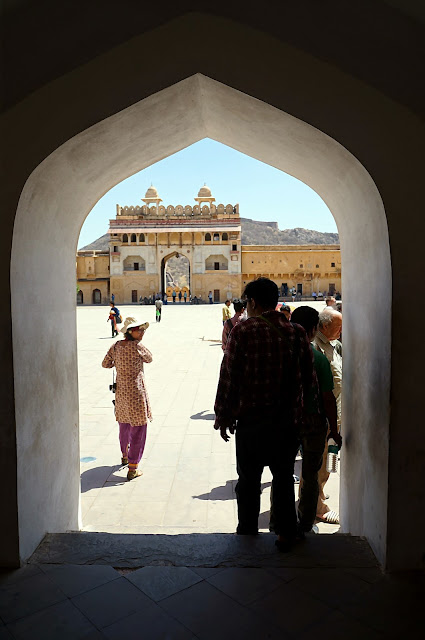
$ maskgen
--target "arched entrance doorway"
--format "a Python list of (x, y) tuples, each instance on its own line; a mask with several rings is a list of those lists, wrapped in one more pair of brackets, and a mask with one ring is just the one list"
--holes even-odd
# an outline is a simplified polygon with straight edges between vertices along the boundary
[[(344, 414), (347, 445), (342, 478), (342, 530), (366, 536), (380, 559), (384, 558), (386, 542), (391, 300), (391, 268), (387, 225), (382, 201), (371, 177), (357, 159), (334, 140), (309, 125), (277, 109), (199, 74), (172, 86), (103, 121), (68, 141), (43, 161), (29, 177), (21, 197), (15, 223), (12, 256), (12, 294), (14, 314), (14, 347), (17, 437), (20, 454), (18, 461), (18, 493), (21, 557), (28, 557), (45, 532), (79, 528), (78, 408), (75, 314), (75, 247), (82, 222), (95, 201), (115, 183), (198, 140), (208, 136), (278, 168), (309, 184), (323, 198), (337, 221), (341, 240), (344, 295), (348, 301), (344, 308)], [(32, 292), (33, 314), (43, 314), (48, 305), (48, 340), (58, 346), (54, 353), (38, 335), (36, 325), (27, 327), (25, 306), (28, 292)], [(32, 444), (39, 436), (60, 443), (54, 452), (45, 447), (36, 456)], [(35, 357), (44, 373), (41, 387), (37, 372), (25, 365)], [(158, 145), (155, 128), (150, 125), (161, 117), (162, 145)], [(60, 185), (60, 197), (53, 199), (47, 185)], [(56, 261), (58, 238), (64, 238), (60, 262)], [(380, 441), (379, 451), (369, 446), (371, 434)], [(364, 307), (374, 308), (374, 314), (364, 314)], [(140, 145), (146, 150), (141, 159)], [(65, 285), (58, 290), (58, 279)], [(31, 466), (32, 474), (24, 473)]]
[(77, 298), (76, 296), (77, 302), (78, 305), (83, 304), (83, 293), (80, 289), (77, 293)]
[[(189, 258), (176, 251), (161, 259), (161, 291), (162, 295), (167, 294), (167, 290), (170, 286), (175, 289), (176, 287), (180, 290), (186, 290), (188, 298), (190, 296), (191, 288), (191, 271)], [(174, 268), (167, 279), (167, 262), (173, 258), (177, 258), (179, 262), (184, 262), (183, 268), (174, 261), (173, 267)]]
[(92, 297), (92, 303), (97, 305), (101, 304), (102, 301), (101, 296), (101, 291), (97, 288), (93, 290)]

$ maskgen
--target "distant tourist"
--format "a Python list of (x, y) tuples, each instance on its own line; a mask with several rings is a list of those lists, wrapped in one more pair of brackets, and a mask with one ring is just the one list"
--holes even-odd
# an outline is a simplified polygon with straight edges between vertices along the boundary
[(181, 304), (182, 294), (181, 290), (180, 290), (178, 295), (179, 301), (180, 305)]
[(317, 298), (317, 294), (314, 290), (312, 293), (313, 301), (316, 301)]
[(222, 315), (223, 327), (227, 319), (228, 321), (231, 317), (231, 313), (230, 309), (231, 301), (227, 299), (224, 304), (222, 311)]
[(114, 305), (115, 299), (115, 295), (113, 292), (111, 295), (111, 300)]
[(184, 303), (186, 303), (187, 299), (187, 293), (185, 289), (183, 296), (184, 300)]
[(120, 313), (117, 307), (115, 307), (114, 302), (110, 301), (110, 309), (109, 316), (107, 322), (109, 321), (111, 322), (112, 334), (112, 338), (118, 335), (118, 331), (117, 326), (121, 321)]
[(160, 322), (161, 320), (162, 309), (163, 303), (161, 299), (157, 299), (155, 302), (156, 312), (156, 322)]
[(294, 286), (292, 289), (292, 301), (295, 302), (296, 296), (296, 289)]
[(164, 293), (163, 300), (164, 305), (167, 305), (168, 303), (168, 297), (166, 293)]
[(244, 302), (237, 299), (233, 301), (234, 313), (233, 317), (225, 321), (223, 328), (222, 337), (222, 350), (225, 351), (227, 342), (231, 331), (232, 331), (233, 327), (241, 321), (243, 321), (243, 319), (245, 308)]
[(336, 301), (334, 297), (332, 296), (327, 296), (325, 299), (326, 306), (329, 307), (336, 308)]
[(213, 304), (213, 296), (212, 291), (209, 291), (208, 295), (209, 303), (212, 304)]
[(130, 317), (125, 320), (121, 331), (126, 339), (117, 341), (108, 351), (102, 363), (102, 368), (116, 368), (116, 380), (115, 411), (116, 419), (119, 424), (119, 438), (122, 456), (121, 463), (128, 466), (127, 480), (131, 480), (143, 474), (138, 468), (145, 447), (147, 428), (147, 421), (152, 419), (150, 404), (145, 385), (144, 370), (143, 363), (152, 363), (152, 353), (140, 343), (150, 323), (141, 323)]
[(174, 288), (172, 292), (172, 298), (174, 304), (176, 301), (176, 292)]

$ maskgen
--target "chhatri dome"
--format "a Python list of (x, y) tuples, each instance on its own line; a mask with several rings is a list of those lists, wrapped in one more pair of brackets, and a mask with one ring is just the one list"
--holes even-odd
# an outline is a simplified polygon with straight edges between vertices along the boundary
[(211, 189), (205, 184), (200, 189), (196, 198), (194, 198), (199, 204), (200, 205), (203, 203), (207, 203), (211, 205), (215, 200), (216, 199), (212, 197)]
[(147, 189), (145, 196), (145, 198), (158, 198), (158, 192), (156, 188), (152, 185)]
[(152, 184), (147, 190), (144, 198), (142, 198), (142, 201), (149, 205), (149, 204), (154, 203), (158, 204), (163, 200), (159, 197), (157, 189)]
[(211, 191), (211, 190), (205, 183), (203, 187), (202, 186), (198, 193), (198, 197), (205, 197), (210, 198), (212, 194)]

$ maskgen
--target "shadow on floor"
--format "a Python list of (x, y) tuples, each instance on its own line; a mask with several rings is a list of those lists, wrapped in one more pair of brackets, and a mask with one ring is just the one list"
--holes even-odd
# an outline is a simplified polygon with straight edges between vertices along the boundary
[[(233, 485), (234, 480), (228, 480), (225, 484), (214, 488), (210, 492), (206, 493), (192, 496), (192, 498), (196, 499), (205, 500), (234, 500), (236, 497), (234, 492)], [(271, 486), (271, 482), (266, 482), (261, 484), (261, 491), (270, 486)]]
[(190, 419), (195, 420), (214, 420), (215, 418), (215, 414), (213, 413), (206, 413), (206, 410), (199, 412), (190, 416)]
[[(84, 471), (81, 475), (81, 492), (82, 494), (92, 489), (107, 487), (112, 487), (124, 484), (127, 480), (121, 476), (115, 475), (113, 473), (122, 468), (121, 464), (112, 466), (105, 466), (95, 467)], [(108, 482), (105, 481), (109, 478)]]

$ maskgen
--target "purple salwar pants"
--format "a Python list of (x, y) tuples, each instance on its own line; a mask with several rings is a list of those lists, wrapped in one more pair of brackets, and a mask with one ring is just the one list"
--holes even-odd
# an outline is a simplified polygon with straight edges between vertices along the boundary
[(119, 436), (121, 451), (123, 457), (128, 457), (129, 464), (129, 468), (137, 468), (138, 465), (142, 457), (145, 445), (147, 432), (147, 425), (133, 426), (127, 423), (123, 423), (119, 422)]

